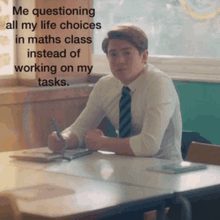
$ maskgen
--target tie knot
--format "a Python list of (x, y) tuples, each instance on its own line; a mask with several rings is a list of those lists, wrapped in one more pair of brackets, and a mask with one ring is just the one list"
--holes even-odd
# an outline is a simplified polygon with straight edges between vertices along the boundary
[(129, 94), (130, 90), (130, 88), (129, 87), (125, 87), (125, 85), (122, 89), (122, 94), (127, 95)]

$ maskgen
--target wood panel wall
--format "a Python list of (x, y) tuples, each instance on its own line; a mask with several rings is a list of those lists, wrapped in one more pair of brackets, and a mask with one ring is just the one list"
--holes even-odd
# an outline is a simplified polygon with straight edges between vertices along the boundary
[(42, 147), (47, 145), (47, 139), (49, 134), (54, 130), (51, 121), (51, 117), (55, 118), (60, 130), (62, 130), (69, 125), (74, 122), (84, 108), (88, 99), (89, 98), (78, 98), (74, 99), (60, 100), (55, 100), (40, 102), (23, 103), (0, 106), (0, 122), (0, 151), (9, 151), (13, 150), (26, 149), (34, 147)]
[[(88, 99), (88, 95), (84, 96), (86, 95), (73, 98), (59, 99), (53, 99), (45, 101), (36, 101), (20, 103), (16, 103), (6, 104), (0, 105), (0, 151), (9, 151), (32, 148), (43, 147), (47, 145), (48, 136), (54, 129), (51, 120), (52, 117), (55, 118), (57, 123), (60, 130), (61, 131), (72, 124), (77, 118), (85, 107)], [(105, 124), (103, 120), (99, 127), (106, 134)]]

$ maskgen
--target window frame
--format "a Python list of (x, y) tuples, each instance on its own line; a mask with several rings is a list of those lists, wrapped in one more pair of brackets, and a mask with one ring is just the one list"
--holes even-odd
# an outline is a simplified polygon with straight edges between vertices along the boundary
[[(220, 83), (220, 58), (208, 57), (203, 57), (199, 58), (187, 56), (181, 56), (159, 55), (150, 55), (149, 53), (148, 62), (157, 67), (162, 71), (169, 75), (173, 80), (180, 81), (198, 82), (213, 83)], [(90, 77), (89, 75), (89, 80), (93, 81), (95, 79), (99, 78), (104, 75), (111, 74), (110, 67), (109, 69), (108, 61), (105, 54), (95, 54), (93, 49), (93, 57), (92, 61), (94, 66), (93, 67), (93, 71)], [(180, 3), (185, 2), (181, 0)]]
[[(161, 70), (169, 75), (173, 80), (182, 81), (192, 81), (203, 82), (216, 83), (220, 83), (220, 58), (200, 58), (181, 56), (176, 56), (156, 55), (152, 56), (149, 54), (148, 62), (153, 65), (157, 67)], [(102, 75), (111, 74), (106, 55), (101, 55), (93, 54), (93, 60), (94, 66), (93, 75)]]

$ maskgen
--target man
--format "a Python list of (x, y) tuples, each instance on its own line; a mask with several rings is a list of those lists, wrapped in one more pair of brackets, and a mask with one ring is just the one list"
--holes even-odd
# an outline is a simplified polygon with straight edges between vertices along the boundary
[[(87, 103), (86, 107), (76, 121), (62, 132), (62, 136), (66, 142), (68, 147), (77, 146), (82, 146), (85, 142), (87, 149), (112, 151), (119, 154), (138, 156), (154, 157), (173, 160), (182, 160), (180, 147), (181, 143), (182, 126), (179, 99), (172, 81), (167, 75), (148, 63), (148, 40), (146, 34), (137, 26), (127, 24), (118, 26), (108, 32), (106, 37), (102, 43), (102, 48), (108, 59), (112, 74), (101, 78), (95, 85)], [(112, 138), (104, 136), (101, 130), (95, 129), (104, 117), (105, 115), (116, 128), (119, 138)], [(56, 151), (62, 149), (62, 143), (55, 131), (49, 136), (48, 145), (50, 149)]]

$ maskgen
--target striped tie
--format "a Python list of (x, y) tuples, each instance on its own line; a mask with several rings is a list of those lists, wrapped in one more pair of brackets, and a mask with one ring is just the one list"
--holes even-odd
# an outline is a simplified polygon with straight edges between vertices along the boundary
[(123, 87), (122, 90), (122, 94), (119, 105), (120, 109), (119, 129), (119, 137), (122, 138), (129, 137), (131, 134), (131, 97), (129, 93), (130, 93), (130, 89), (127, 87)]

